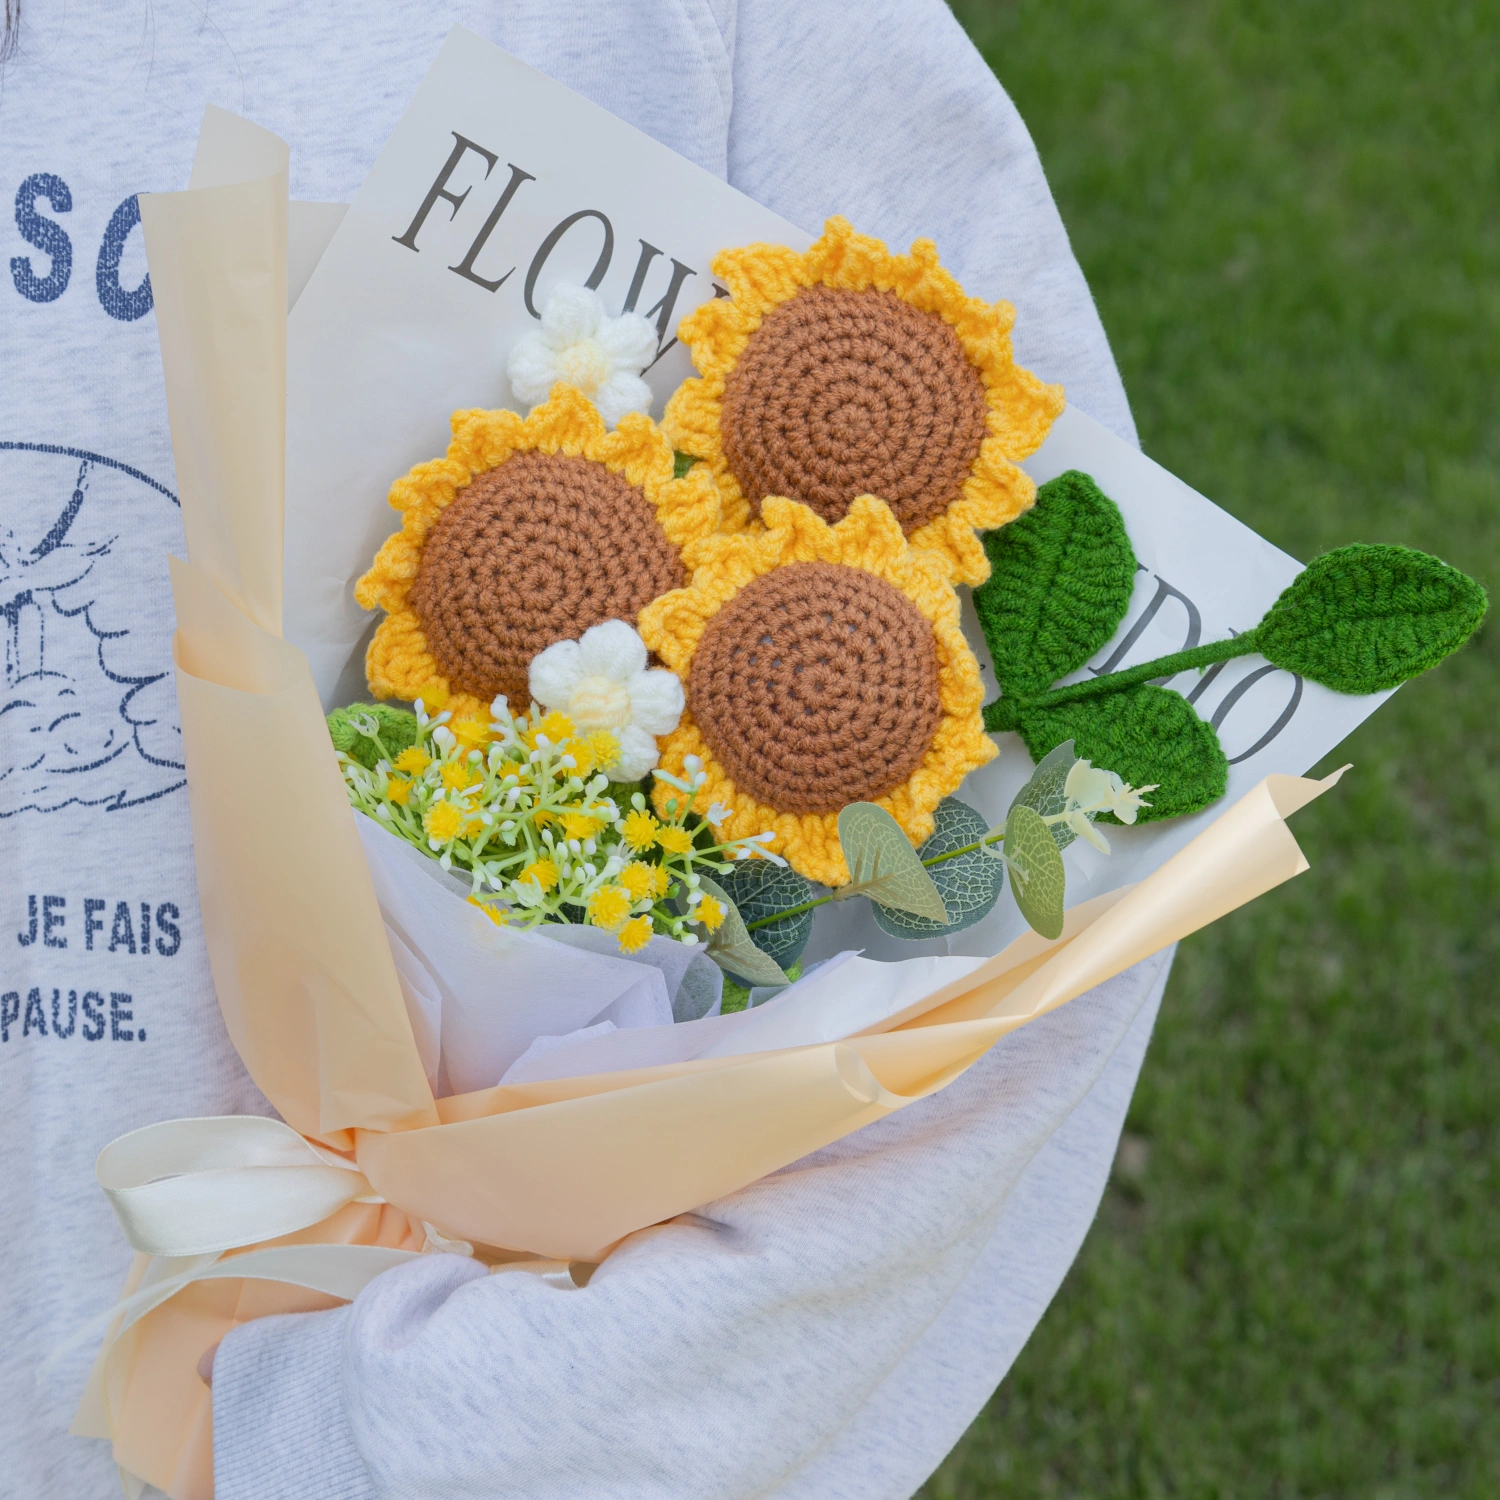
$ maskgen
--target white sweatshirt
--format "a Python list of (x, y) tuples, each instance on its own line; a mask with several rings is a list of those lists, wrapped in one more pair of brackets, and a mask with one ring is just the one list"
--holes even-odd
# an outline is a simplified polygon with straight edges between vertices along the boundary
[[(170, 1116), (269, 1110), (232, 1054), (214, 1003), (195, 897), (170, 655), (166, 553), (183, 551), (150, 294), (133, 195), (184, 186), (204, 103), (244, 113), (289, 139), (294, 197), (349, 199), (453, 22), (468, 24), (813, 232), (832, 211), (899, 246), (929, 234), (970, 291), (1016, 302), (1018, 357), (1128, 439), (1134, 428), (1103, 333), (1022, 122), (939, 0), (339, 0), (144, 0), (111, 4), (24, 0), (20, 52), (0, 72), (0, 186), (14, 213), (0, 228), (11, 285), (0, 289), (0, 1031), (0, 1214), (10, 1233), (0, 1297), (0, 1456), (5, 1492), (40, 1500), (102, 1500), (119, 1492), (106, 1447), (65, 1436), (90, 1356), (82, 1349), (37, 1383), (42, 1358), (116, 1296), (130, 1256), (91, 1177), (97, 1150), (121, 1132)], [(937, 1463), (1003, 1374), (1067, 1268), (1095, 1208), (1159, 997), (1165, 961), (1153, 961), (1010, 1039), (948, 1091), (700, 1214), (635, 1238), (576, 1293), (444, 1257), (382, 1278), (349, 1310), (257, 1324), (226, 1339), (215, 1372), (219, 1500), (349, 1496), (907, 1496)]]

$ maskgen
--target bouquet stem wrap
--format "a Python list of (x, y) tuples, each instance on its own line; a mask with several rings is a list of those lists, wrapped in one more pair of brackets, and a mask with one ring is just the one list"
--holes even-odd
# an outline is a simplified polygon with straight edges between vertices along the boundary
[[(194, 1371), (200, 1354), (239, 1322), (351, 1298), (373, 1274), (450, 1237), (489, 1247), (485, 1258), (553, 1271), (559, 1263), (600, 1261), (624, 1235), (713, 1201), (950, 1083), (1000, 1038), (1308, 867), (1283, 819), (1334, 782), (1270, 776), (1144, 882), (1075, 907), (1055, 942), (1030, 935), (871, 1030), (847, 1040), (649, 1068), (499, 1087), (434, 1101), (406, 1014), (380, 912), (302, 652), (280, 638), (286, 372), (287, 148), (275, 136), (210, 109), (187, 192), (141, 198), (190, 562), (171, 561), (178, 630), (173, 644), (205, 932), (219, 1003), (232, 1040), (257, 1084), (290, 1127), (172, 1121), (129, 1147), (129, 1172), (106, 1150), (99, 1170), (134, 1244), (142, 1251), (116, 1312), (74, 1429), (111, 1439), (130, 1484), (149, 1479), (175, 1500), (206, 1500), (213, 1490), (209, 1393)], [(273, 818), (253, 791), (273, 773), (281, 801)], [(254, 1181), (248, 1212), (228, 1212)]]

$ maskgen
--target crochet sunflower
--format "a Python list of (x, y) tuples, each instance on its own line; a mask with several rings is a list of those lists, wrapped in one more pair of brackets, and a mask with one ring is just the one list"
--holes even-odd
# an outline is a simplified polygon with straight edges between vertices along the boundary
[[(720, 836), (774, 832), (772, 847), (808, 878), (833, 886), (849, 879), (836, 828), (839, 810), (853, 801), (872, 800), (888, 810), (915, 843), (932, 833), (935, 808), (968, 774), (997, 753), (981, 722), (982, 683), (978, 666), (960, 630), (958, 600), (940, 556), (911, 548), (890, 508), (863, 495), (831, 526), (811, 507), (779, 497), (764, 500), (758, 529), (715, 537), (704, 546), (690, 584), (651, 603), (639, 616), (642, 638), (685, 683), (687, 708), (676, 730), (661, 741), (662, 766), (680, 776), (690, 755), (702, 760), (702, 801), (725, 810)], [(672, 790), (659, 782), (656, 795), (664, 800)]]
[(685, 382), (668, 404), (663, 425), (677, 449), (704, 461), (721, 486), (726, 530), (753, 528), (761, 517), (763, 496), (784, 496), (803, 502), (831, 525), (846, 515), (857, 495), (876, 494), (890, 507), (913, 546), (935, 550), (946, 559), (951, 580), (976, 585), (988, 576), (988, 561), (975, 532), (999, 527), (1031, 506), (1036, 486), (1016, 462), (1037, 450), (1064, 404), (1063, 392), (1015, 364), (1010, 341), (1014, 307), (971, 298), (939, 261), (934, 243), (920, 239), (901, 257), (836, 216), (806, 253), (762, 243), (722, 252), (711, 265), (731, 295), (707, 302), (681, 323), (677, 335), (689, 348), (701, 377)]
[(634, 623), (645, 604), (685, 583), (699, 548), (718, 525), (720, 500), (710, 474), (675, 476), (672, 445), (648, 416), (628, 413), (611, 433), (592, 404), (574, 388), (560, 384), (526, 419), (509, 410), (455, 412), (452, 441), (445, 457), (418, 465), (391, 487), (390, 503), (402, 516), (401, 529), (388, 538), (355, 590), (360, 605), (387, 611), (366, 654), (367, 679), (374, 694), (447, 707), (459, 718), (482, 715), (497, 694), (520, 706), (529, 703), (528, 668), (535, 654), (611, 619)]

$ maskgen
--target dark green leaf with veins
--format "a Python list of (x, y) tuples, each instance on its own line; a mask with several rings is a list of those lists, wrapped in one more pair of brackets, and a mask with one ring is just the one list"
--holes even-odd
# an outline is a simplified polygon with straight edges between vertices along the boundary
[(1255, 648), (1274, 664), (1342, 693), (1366, 694), (1389, 689), (1437, 664), (1466, 640), (1482, 621), (1488, 604), (1483, 588), (1468, 576), (1427, 553), (1383, 544), (1342, 547), (1315, 559), (1291, 583), (1253, 632)]
[(725, 909), (725, 916), (717, 930), (710, 934), (707, 946), (708, 955), (723, 969), (748, 987), (756, 985), (786, 985), (789, 981), (782, 968), (753, 942), (733, 901), (725, 890), (713, 880), (700, 875), (701, 889), (717, 899)]
[[(928, 872), (937, 888), (951, 920), (944, 924), (872, 903), (876, 924), (893, 936), (908, 939), (926, 938), (959, 931), (976, 923), (992, 910), (1004, 885), (1004, 863), (979, 849), (928, 867)], [(990, 831), (985, 819), (975, 810), (956, 798), (948, 797), (936, 808), (934, 834), (917, 849), (918, 858), (924, 861), (981, 840)]]
[[(812, 899), (812, 886), (804, 877), (788, 866), (779, 866), (769, 859), (752, 858), (735, 864), (717, 875), (717, 879), (738, 908), (742, 920), (748, 925), (804, 904)], [(815, 912), (805, 911), (751, 930), (749, 935), (754, 944), (784, 968), (789, 968), (800, 956), (811, 934)]]
[[(1071, 738), (1076, 756), (1117, 774), (1133, 786), (1160, 784), (1139, 812), (1138, 822), (1143, 823), (1197, 811), (1223, 796), (1227, 783), (1228, 763), (1213, 729), (1180, 694), (1154, 685), (1139, 685), (1123, 692), (1048, 706), (1044, 701), (1021, 711), (1018, 729), (1034, 758)], [(1098, 821), (1115, 821), (1106, 814)]]

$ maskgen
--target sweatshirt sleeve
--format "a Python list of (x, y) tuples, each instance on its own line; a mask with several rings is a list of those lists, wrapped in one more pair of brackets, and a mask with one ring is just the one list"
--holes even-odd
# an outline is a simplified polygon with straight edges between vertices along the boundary
[(1031, 138), (1018, 112), (942, 0), (741, 0), (732, 16), (733, 90), (728, 149), (729, 179), (736, 187), (812, 233), (834, 212), (901, 251), (919, 236), (935, 239), (942, 259), (972, 295), (1012, 301), (1018, 314), (1013, 336), (1018, 360), (1044, 378), (1064, 385), (1069, 399), (1130, 443), (1137, 442), (1129, 405), (1091, 294), (1073, 252)]

